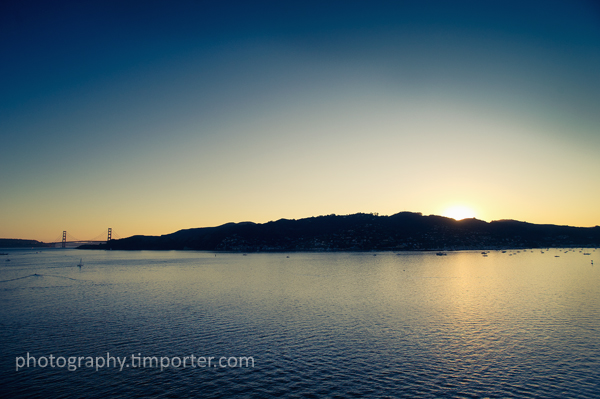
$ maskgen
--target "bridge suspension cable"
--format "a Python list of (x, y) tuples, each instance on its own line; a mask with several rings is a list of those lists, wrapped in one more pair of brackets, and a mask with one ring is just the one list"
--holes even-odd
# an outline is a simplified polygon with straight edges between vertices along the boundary
[(105, 241), (102, 239), (106, 237), (106, 232), (103, 232), (98, 235), (90, 240), (91, 241)]
[(80, 243), (85, 242), (106, 242), (112, 240), (113, 233), (118, 239), (122, 238), (117, 234), (112, 232), (112, 228), (108, 228), (107, 231), (101, 233), (95, 237), (91, 239), (87, 240), (82, 240), (75, 237), (69, 233), (65, 230), (62, 234), (62, 239), (58, 238), (51, 242), (56, 243), (61, 242), (64, 249), (67, 243), (80, 242)]
[(63, 238), (66, 238), (66, 241), (83, 241), (75, 237), (71, 234), (65, 231), (63, 235)]

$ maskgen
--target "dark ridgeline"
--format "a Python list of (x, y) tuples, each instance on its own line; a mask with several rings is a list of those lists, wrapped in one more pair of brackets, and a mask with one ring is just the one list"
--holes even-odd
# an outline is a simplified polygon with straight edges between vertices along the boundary
[(34, 240), (14, 239), (0, 239), (0, 248), (16, 248), (39, 247), (49, 247), (53, 245), (48, 244)]
[(361, 213), (343, 216), (330, 215), (294, 220), (283, 219), (262, 224), (248, 222), (230, 223), (215, 227), (189, 229), (162, 236), (134, 236), (100, 245), (85, 245), (78, 248), (85, 249), (146, 250), (180, 250), (184, 249), (239, 252), (316, 251), (431, 250), (492, 249), (517, 248), (566, 247), (596, 247), (600, 245), (600, 226), (589, 228), (549, 225), (540, 225), (510, 220), (487, 222), (475, 219), (456, 220), (440, 216), (424, 216), (420, 213), (403, 212), (390, 216), (381, 216)]

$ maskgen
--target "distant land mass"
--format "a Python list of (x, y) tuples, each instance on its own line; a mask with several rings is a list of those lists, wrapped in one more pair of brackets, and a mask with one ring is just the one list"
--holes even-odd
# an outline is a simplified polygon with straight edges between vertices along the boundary
[(14, 239), (0, 239), (0, 248), (16, 248), (39, 247), (49, 247), (52, 245), (38, 241), (34, 240)]
[(600, 227), (578, 227), (534, 224), (512, 220), (503, 220), (487, 222), (473, 218), (460, 220), (434, 215), (424, 216), (420, 213), (402, 212), (389, 216), (379, 216), (375, 214), (332, 215), (313, 217), (296, 220), (282, 219), (261, 224), (251, 222), (229, 223), (220, 226), (188, 229), (161, 236), (134, 236), (97, 245), (82, 245), (79, 249), (148, 250), (196, 250), (242, 252), (324, 251), (347, 251), (470, 250), (564, 247), (598, 247), (600, 243)]

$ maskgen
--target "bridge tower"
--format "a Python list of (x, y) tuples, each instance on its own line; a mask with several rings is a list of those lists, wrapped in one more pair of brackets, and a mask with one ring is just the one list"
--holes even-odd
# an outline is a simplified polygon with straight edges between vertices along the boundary
[(108, 228), (108, 233), (107, 242), (111, 240), (112, 232), (112, 228)]
[(62, 248), (66, 248), (66, 233), (68, 232), (64, 231), (63, 230), (62, 241)]

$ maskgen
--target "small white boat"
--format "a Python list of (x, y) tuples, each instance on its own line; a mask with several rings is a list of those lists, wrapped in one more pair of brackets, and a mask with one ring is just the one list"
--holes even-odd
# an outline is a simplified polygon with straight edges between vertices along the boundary
[(79, 264), (76, 265), (80, 268), (84, 265), (83, 263), (81, 258)]

